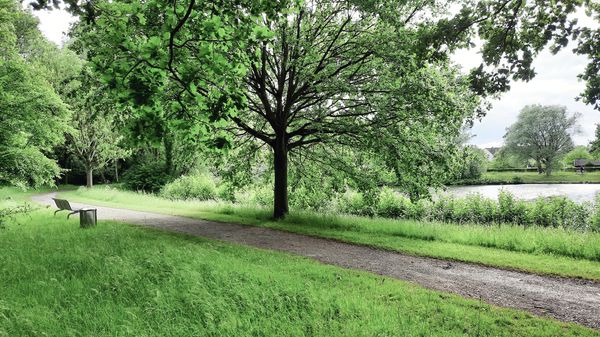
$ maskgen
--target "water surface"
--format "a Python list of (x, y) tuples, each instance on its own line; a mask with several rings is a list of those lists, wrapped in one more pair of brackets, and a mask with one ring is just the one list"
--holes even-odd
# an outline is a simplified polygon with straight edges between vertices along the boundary
[(526, 200), (534, 199), (538, 197), (555, 196), (565, 196), (575, 201), (581, 202), (586, 201), (593, 201), (596, 194), (600, 192), (600, 184), (519, 184), (517, 185), (492, 185), (470, 186), (456, 186), (448, 187), (447, 191), (443, 192), (458, 197), (463, 197), (469, 194), (478, 193), (486, 197), (496, 199), (500, 190), (504, 190), (512, 193), (515, 197)]

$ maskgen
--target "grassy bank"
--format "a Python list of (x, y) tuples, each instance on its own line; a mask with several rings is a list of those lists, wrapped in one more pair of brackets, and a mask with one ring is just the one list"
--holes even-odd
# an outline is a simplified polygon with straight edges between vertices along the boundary
[(62, 193), (68, 199), (108, 206), (120, 207), (193, 217), (197, 218), (259, 226), (324, 237), (418, 255), (478, 263), (493, 266), (539, 273), (600, 280), (600, 234), (580, 232), (554, 228), (524, 227), (504, 225), (496, 226), (457, 225), (347, 216), (322, 215), (311, 213), (291, 214), (285, 221), (271, 221), (269, 209), (247, 208), (211, 202), (171, 201), (153, 196), (99, 187), (91, 190), (83, 189)]
[(487, 172), (483, 174), (480, 180), (488, 184), (496, 184), (511, 183), (515, 182), (515, 177), (517, 177), (517, 181), (523, 183), (600, 183), (600, 171), (588, 172), (581, 174), (575, 172), (557, 171), (548, 176), (544, 174), (539, 174), (536, 172), (518, 172), (508, 171), (506, 172)]
[[(51, 211), (43, 209), (30, 215), (20, 216), (0, 233), (0, 336), (99, 336), (103, 335), (174, 336), (454, 336), (600, 336), (598, 332), (575, 325), (537, 318), (519, 311), (492, 307), (483, 303), (425, 289), (397, 280), (320, 264), (304, 258), (109, 222), (100, 222), (95, 229), (81, 230), (76, 220), (67, 221), (62, 217), (53, 217)], [(0, 201), (0, 208), (14, 202)]]

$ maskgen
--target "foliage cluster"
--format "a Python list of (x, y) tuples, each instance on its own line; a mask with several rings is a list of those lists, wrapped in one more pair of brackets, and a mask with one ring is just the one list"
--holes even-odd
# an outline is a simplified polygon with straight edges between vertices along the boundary
[(127, 170), (123, 177), (123, 185), (127, 188), (134, 191), (155, 192), (159, 192), (171, 178), (166, 172), (163, 163), (141, 163), (141, 164), (134, 166)]
[(600, 224), (597, 220), (600, 213), (600, 203), (596, 201), (595, 205), (588, 203), (578, 203), (562, 196), (541, 197), (531, 201), (519, 200), (508, 192), (503, 191), (499, 193), (498, 200), (487, 198), (477, 194), (470, 195), (464, 198), (458, 198), (443, 195), (430, 200), (421, 200), (414, 202), (400, 194), (383, 190), (374, 209), (374, 214), (380, 216), (463, 224), (467, 223), (488, 224), (508, 223), (527, 226), (557, 227), (574, 229), (600, 231)]
[(481, 178), (482, 174), (486, 172), (488, 161), (487, 157), (483, 150), (473, 145), (463, 147), (461, 155), (461, 163), (462, 161), (461, 169), (458, 173), (458, 179), (464, 180), (465, 179), (476, 179)]
[(578, 132), (577, 120), (580, 114), (569, 115), (565, 106), (555, 106), (527, 105), (520, 111), (517, 121), (508, 128), (504, 137), (506, 151), (524, 160), (534, 160), (539, 172), (549, 175), (556, 169), (562, 167), (561, 160), (565, 154), (572, 150), (574, 146), (572, 135)]
[(187, 200), (191, 199), (200, 200), (211, 200), (217, 197), (216, 185), (213, 177), (206, 173), (184, 175), (165, 185), (160, 191), (160, 195), (169, 199), (178, 199)]
[(73, 77), (78, 58), (73, 53), (59, 49), (44, 39), (37, 27), (37, 19), (30, 14), (20, 10), (19, 2), (2, 0), (0, 4), (0, 182), (23, 187), (30, 186), (38, 186), (54, 183), (54, 179), (60, 175), (61, 171), (55, 160), (49, 154), (55, 146), (64, 142), (64, 133), (69, 129), (68, 122), (69, 111), (58, 93), (69, 88), (69, 80)]
[[(346, 214), (456, 223), (462, 224), (466, 223), (489, 224), (508, 223), (526, 226), (556, 227), (587, 230), (600, 230), (600, 200), (596, 204), (576, 202), (561, 196), (538, 198), (532, 201), (519, 200), (508, 192), (502, 191), (496, 200), (473, 194), (461, 199), (440, 193), (431, 199), (420, 199), (414, 200), (392, 188), (386, 187), (360, 190), (347, 186), (337, 192), (330, 193), (317, 189), (309, 190), (302, 184), (293, 193), (295, 197), (290, 200), (291, 208), (298, 211), (312, 210), (333, 214)], [(127, 171), (125, 187), (148, 192), (159, 192), (160, 196), (174, 200), (209, 200), (233, 202), (244, 206), (267, 207), (272, 205), (273, 190), (269, 183), (249, 185), (234, 189), (232, 195), (227, 190), (232, 187), (208, 173), (197, 173), (183, 176), (161, 187), (166, 178), (160, 166), (147, 165)], [(520, 177), (514, 177), (511, 183), (521, 183)], [(149, 183), (148, 177), (156, 179)]]
[(589, 152), (587, 146), (575, 146), (572, 150), (565, 154), (562, 161), (563, 167), (568, 168), (573, 168), (575, 160), (584, 159), (586, 163), (594, 159), (593, 155)]

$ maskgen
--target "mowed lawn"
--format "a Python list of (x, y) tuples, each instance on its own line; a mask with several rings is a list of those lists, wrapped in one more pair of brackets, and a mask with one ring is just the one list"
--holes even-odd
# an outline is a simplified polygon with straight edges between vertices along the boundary
[[(53, 217), (50, 210), (43, 209), (10, 221), (0, 233), (0, 336), (600, 336), (599, 332), (578, 326), (535, 317), (519, 311), (492, 307), (483, 303), (425, 289), (397, 280), (320, 264), (304, 258), (112, 222), (101, 222), (93, 229), (79, 229), (77, 220), (65, 221), (64, 215)], [(16, 201), (1, 201), (0, 207), (11, 205)]]
[(537, 273), (600, 280), (600, 233), (584, 232), (556, 228), (526, 227), (507, 225), (464, 225), (349, 216), (323, 215), (306, 212), (292, 212), (284, 221), (271, 221), (270, 210), (253, 207), (244, 207), (211, 202), (173, 201), (150, 195), (118, 190), (113, 188), (98, 187), (93, 189), (82, 189), (61, 193), (63, 197), (76, 201), (102, 205), (193, 217), (217, 221), (237, 223), (271, 228), (333, 239), (417, 255), (469, 262)]
[(481, 180), (486, 181), (509, 182), (513, 181), (514, 177), (519, 177), (522, 183), (600, 183), (600, 171), (586, 172), (583, 175), (576, 172), (558, 171), (553, 172), (549, 177), (544, 174), (539, 174), (536, 172), (523, 172), (507, 171), (505, 172), (487, 172), (482, 175)]

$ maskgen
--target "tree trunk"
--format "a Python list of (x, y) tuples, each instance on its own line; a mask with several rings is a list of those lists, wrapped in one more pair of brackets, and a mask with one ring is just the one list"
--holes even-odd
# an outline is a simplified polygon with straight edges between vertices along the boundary
[(288, 188), (287, 184), (288, 176), (288, 154), (287, 141), (285, 136), (277, 136), (273, 147), (274, 153), (274, 173), (275, 177), (274, 192), (274, 204), (273, 217), (276, 219), (284, 218), (289, 211), (288, 200)]
[(165, 152), (165, 168), (168, 174), (172, 174), (173, 168), (173, 145), (172, 140), (168, 137), (170, 136), (166, 135), (163, 140)]
[(537, 166), (537, 168), (538, 174), (542, 174), (543, 172), (541, 160), (536, 160)]
[(93, 185), (93, 170), (90, 168), (86, 168), (86, 186), (87, 188), (91, 188)]
[(545, 172), (546, 176), (550, 176), (552, 172), (552, 161), (550, 160), (546, 160), (545, 163)]
[(119, 178), (118, 163), (118, 159), (114, 161), (114, 168), (115, 178), (115, 182), (119, 183)]

